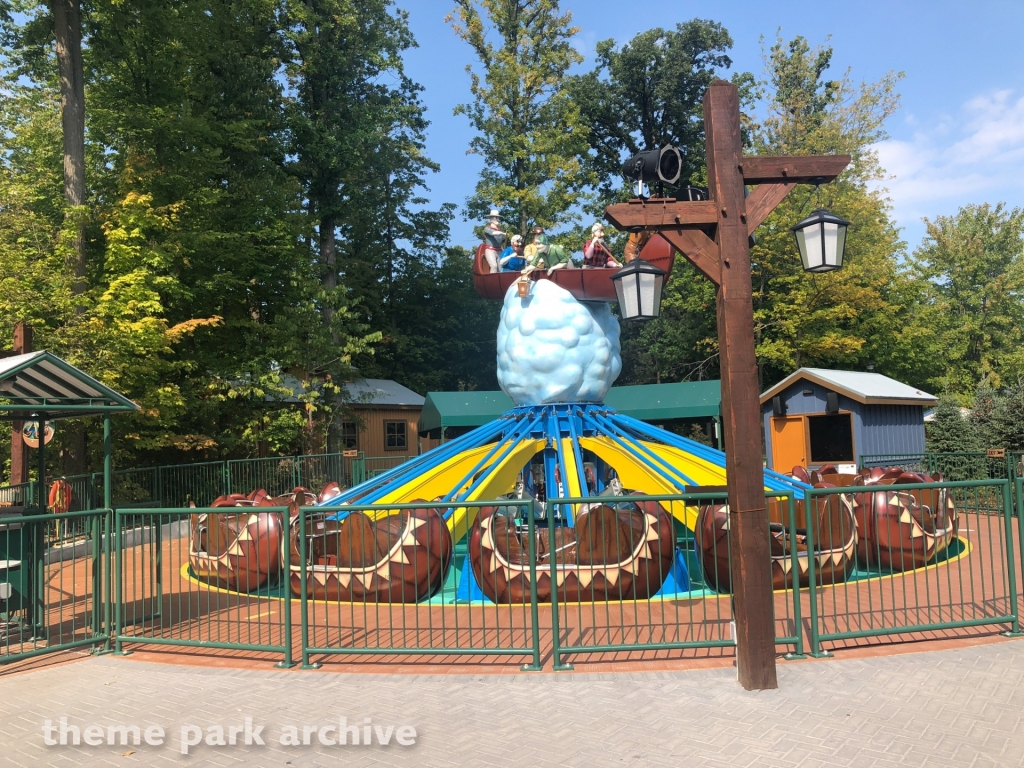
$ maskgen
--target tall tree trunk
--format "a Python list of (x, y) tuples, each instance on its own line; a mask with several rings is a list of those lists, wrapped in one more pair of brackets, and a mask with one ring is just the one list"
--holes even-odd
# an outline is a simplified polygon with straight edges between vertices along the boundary
[[(66, 201), (70, 206), (84, 206), (86, 202), (84, 141), (85, 119), (84, 75), (82, 53), (81, 0), (51, 0), (55, 31), (57, 59), (60, 83), (63, 148), (64, 190)], [(85, 425), (79, 422), (74, 424), (68, 445), (60, 459), (66, 474), (80, 474), (86, 471), (87, 438)], [(74, 278), (72, 289), (75, 296), (83, 294), (87, 288), (84, 229), (80, 214), (75, 213), (78, 223), (73, 239), (74, 258), (69, 267), (73, 270)], [(85, 308), (78, 304), (76, 314), (81, 315)]]
[[(336, 329), (332, 328), (333, 308), (330, 303), (333, 299), (338, 283), (337, 254), (337, 246), (335, 238), (336, 219), (333, 214), (322, 217), (319, 229), (319, 257), (321, 268), (321, 282), (325, 295), (325, 302), (322, 315), (324, 327), (330, 333), (332, 341), (336, 348), (341, 343)], [(326, 449), (328, 453), (338, 453), (344, 449), (342, 411), (344, 399), (341, 395), (335, 394), (330, 397), (332, 414), (327, 433), (327, 444)]]
[[(52, 10), (55, 28), (56, 46), (61, 94), (61, 110), (64, 156), (64, 190), (67, 203), (72, 206), (82, 206), (86, 203), (84, 145), (85, 109), (80, 0), (52, 0)], [(73, 292), (77, 296), (86, 290), (86, 269), (84, 245), (84, 226), (80, 224), (76, 233), (74, 243), (75, 259), (72, 265), (75, 277)]]

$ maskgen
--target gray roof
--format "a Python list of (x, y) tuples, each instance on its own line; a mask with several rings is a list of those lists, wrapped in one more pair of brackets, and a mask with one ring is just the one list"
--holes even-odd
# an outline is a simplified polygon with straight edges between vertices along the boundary
[(0, 412), (3, 418), (18, 420), (44, 413), (48, 419), (82, 417), (115, 412), (129, 412), (139, 410), (139, 406), (64, 360), (45, 350), (0, 358), (0, 396), (6, 403), (0, 402)]
[[(392, 380), (376, 379), (363, 379), (345, 384), (346, 398), (355, 407), (423, 407), (425, 398)], [(306, 388), (298, 378), (290, 374), (286, 374), (281, 377), (282, 384), (294, 394), (283, 397), (268, 394), (265, 399), (269, 401), (298, 402), (298, 396), (306, 393)]]
[(374, 379), (364, 379), (345, 385), (350, 398), (358, 405), (373, 406), (420, 407), (424, 405), (425, 398), (392, 380)]
[(926, 406), (937, 404), (937, 398), (933, 395), (877, 373), (809, 368), (801, 368), (762, 394), (760, 400), (762, 404), (800, 380), (807, 380), (843, 395), (863, 404), (897, 404)]

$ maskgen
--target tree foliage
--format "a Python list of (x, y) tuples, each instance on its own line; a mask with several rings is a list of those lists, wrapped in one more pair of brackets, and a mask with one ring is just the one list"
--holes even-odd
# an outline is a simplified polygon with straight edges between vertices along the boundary
[(588, 129), (564, 81), (570, 68), (583, 60), (570, 41), (580, 31), (571, 24), (571, 13), (562, 13), (557, 0), (459, 0), (449, 19), (456, 34), (469, 44), (480, 63), (481, 73), (467, 64), (473, 101), (456, 107), (456, 114), (466, 114), (477, 134), (470, 143), (470, 152), (480, 155), (485, 164), (474, 193), (467, 201), (467, 215), (480, 218), (493, 205), (502, 206), (504, 218), (524, 237), (534, 224), (550, 228), (572, 221), (582, 192), (591, 179), (584, 160), (588, 147)]

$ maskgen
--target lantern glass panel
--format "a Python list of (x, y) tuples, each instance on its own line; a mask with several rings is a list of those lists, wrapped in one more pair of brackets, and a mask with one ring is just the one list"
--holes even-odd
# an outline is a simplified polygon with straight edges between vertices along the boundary
[(645, 317), (649, 317), (653, 315), (656, 285), (656, 276), (651, 273), (644, 272), (639, 274), (640, 314)]
[(804, 268), (808, 270), (813, 270), (819, 268), (823, 262), (822, 251), (823, 244), (822, 233), (820, 224), (814, 224), (803, 229), (799, 232), (803, 235), (804, 244), (801, 250), (801, 256), (804, 263)]
[(637, 281), (638, 277), (635, 273), (627, 276), (616, 282), (617, 291), (622, 313), (624, 317), (629, 318), (635, 317), (640, 314), (639, 295), (637, 288)]
[(837, 258), (838, 234), (839, 228), (837, 224), (829, 222), (823, 222), (821, 226), (823, 233), (823, 242), (822, 263), (827, 266), (834, 267), (839, 266), (836, 262)]

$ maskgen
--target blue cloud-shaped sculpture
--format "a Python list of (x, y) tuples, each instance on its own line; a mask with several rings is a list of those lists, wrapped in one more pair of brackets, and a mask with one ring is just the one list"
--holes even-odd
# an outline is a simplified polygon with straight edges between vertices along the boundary
[(540, 280), (533, 283), (530, 297), (520, 298), (513, 283), (506, 294), (497, 335), (497, 373), (499, 384), (517, 405), (536, 405), (561, 402), (602, 402), (621, 369), (619, 326), (607, 303), (579, 302), (570, 293), (548, 280)]

